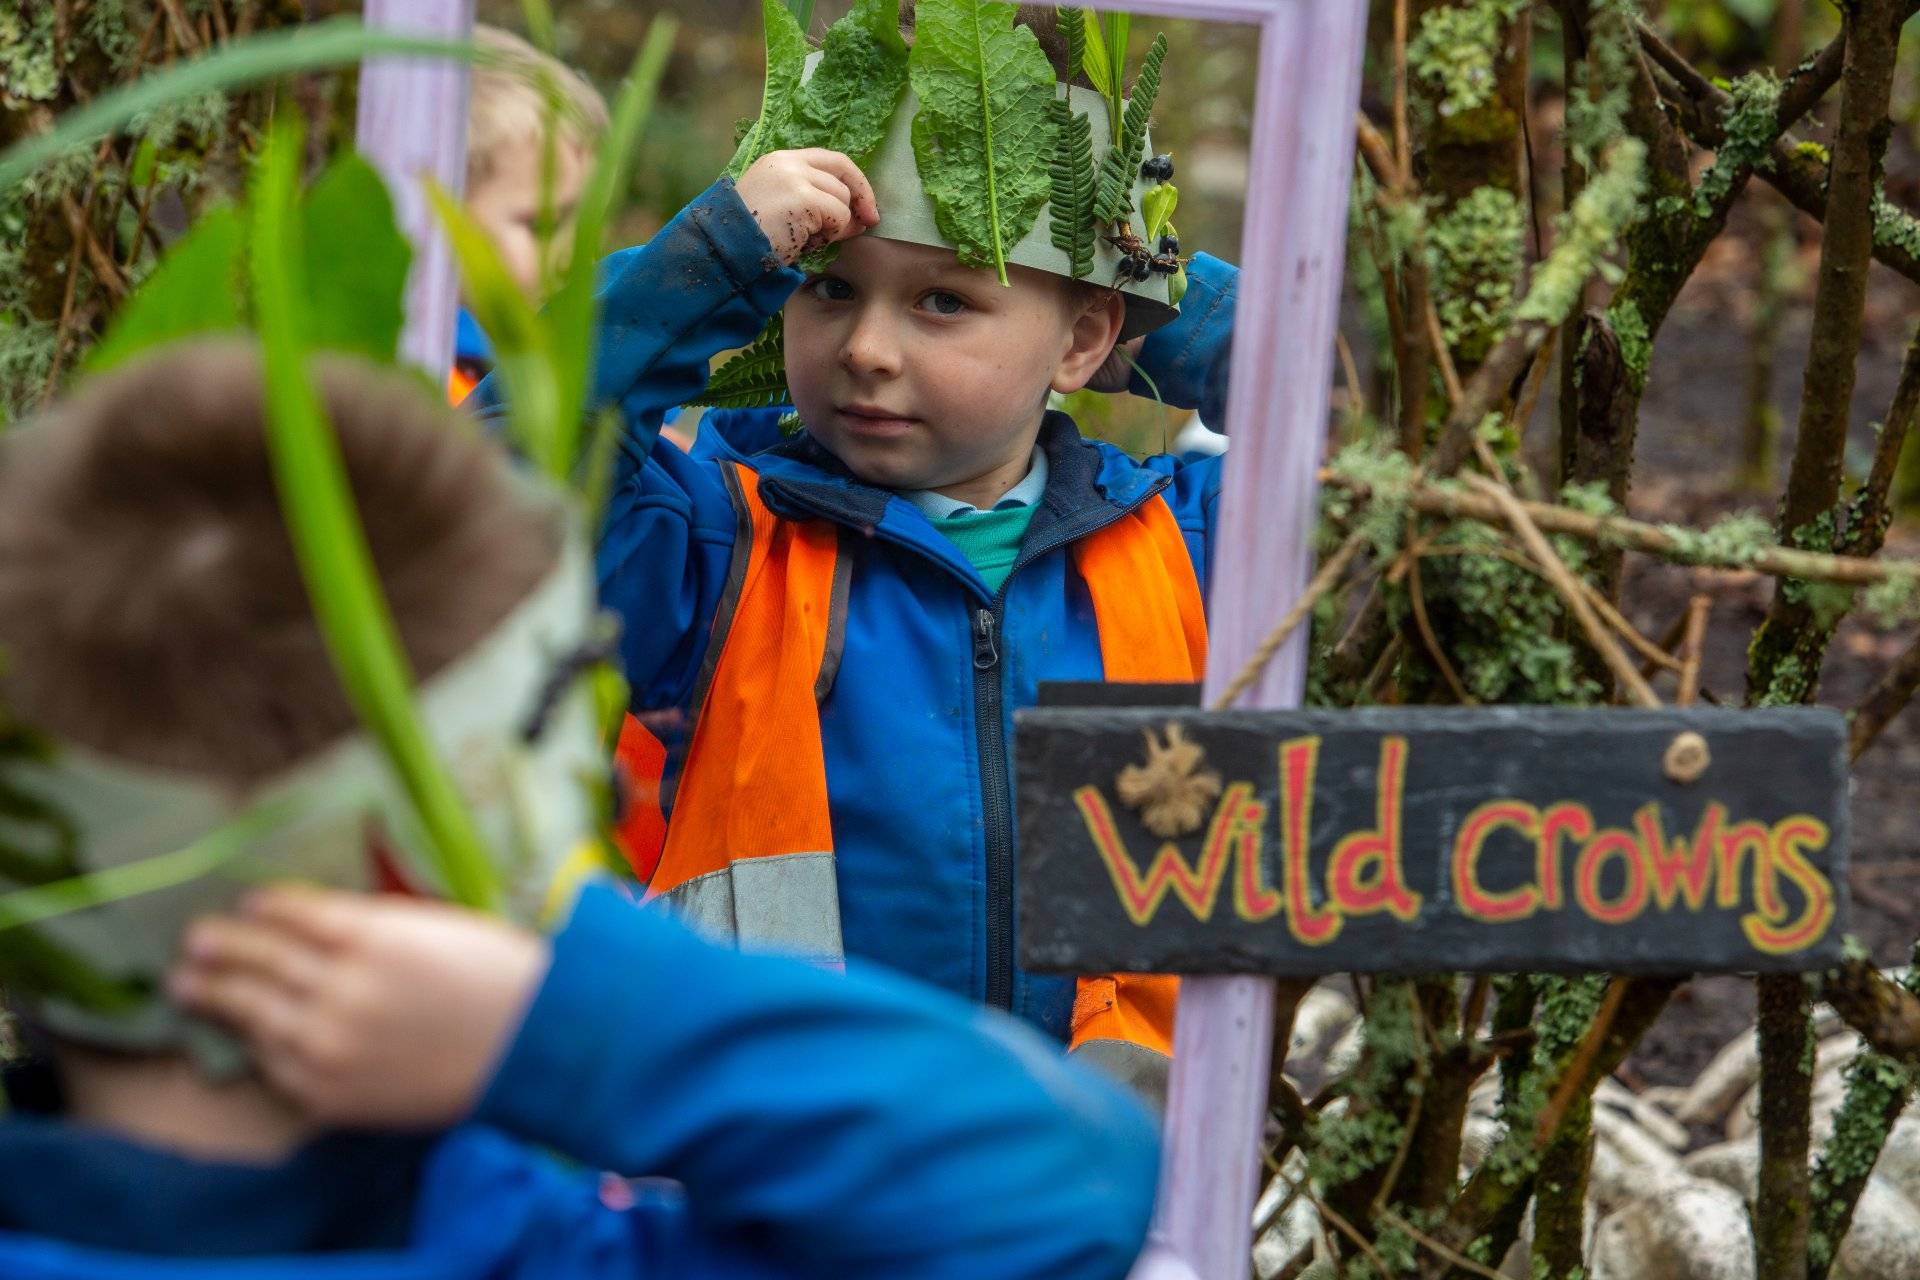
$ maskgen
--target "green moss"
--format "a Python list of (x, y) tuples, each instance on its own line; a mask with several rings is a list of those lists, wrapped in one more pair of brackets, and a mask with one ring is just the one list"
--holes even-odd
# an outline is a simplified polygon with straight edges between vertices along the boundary
[(1618, 272), (1609, 270), (1605, 257), (1622, 231), (1633, 221), (1644, 186), (1645, 148), (1636, 138), (1621, 138), (1609, 149), (1605, 165), (1584, 188), (1570, 211), (1559, 220), (1559, 237), (1552, 252), (1535, 269), (1527, 294), (1514, 309), (1515, 320), (1559, 324), (1575, 308), (1587, 280), (1596, 270), (1617, 280)]
[(1479, 188), (1448, 210), (1431, 216), (1427, 237), (1434, 296), (1445, 341), (1463, 362), (1477, 364), (1508, 325), (1515, 288), (1524, 265), (1525, 211), (1519, 199), (1511, 192), (1492, 186)]
[(1754, 513), (1741, 513), (1723, 519), (1704, 530), (1669, 524), (1660, 526), (1662, 532), (1672, 539), (1674, 548), (1670, 558), (1679, 563), (1728, 567), (1740, 567), (1753, 563), (1762, 552), (1773, 545), (1773, 530), (1768, 521)]
[(1809, 140), (1804, 140), (1796, 144), (1794, 150), (1797, 155), (1813, 161), (1826, 168), (1831, 166), (1831, 156), (1829, 150), (1822, 144)]
[(1890, 563), (1888, 579), (1868, 589), (1862, 596), (1861, 605), (1871, 618), (1881, 626), (1890, 628), (1920, 617), (1920, 565), (1896, 563)]
[(1695, 191), (1695, 211), (1701, 217), (1711, 216), (1715, 206), (1726, 198), (1738, 173), (1761, 166), (1770, 149), (1776, 133), (1781, 84), (1769, 70), (1742, 76), (1728, 87), (1732, 100), (1722, 117), (1727, 141), (1717, 150), (1715, 161), (1702, 176)]
[(1881, 188), (1876, 189), (1872, 206), (1874, 239), (1877, 245), (1898, 250), (1913, 258), (1920, 259), (1920, 221), (1890, 200)]
[(1639, 16), (1637, 0), (1589, 0), (1587, 7), (1589, 57), (1576, 65), (1567, 100), (1565, 143), (1569, 157), (1590, 171), (1599, 169), (1602, 156), (1626, 134), (1625, 121), (1635, 62), (1639, 56), (1636, 26)]
[(10, 0), (0, 11), (0, 91), (13, 98), (39, 102), (52, 101), (58, 94), (62, 70), (55, 57), (54, 24), (56, 6), (50, 3), (34, 5), (31, 16), (22, 12), (20, 0)]
[(1621, 297), (1608, 308), (1607, 317), (1617, 339), (1622, 360), (1631, 388), (1637, 393), (1644, 391), (1652, 352), (1652, 336), (1638, 306), (1631, 297)]
[(1507, 29), (1527, 6), (1526, 0), (1474, 0), (1468, 4), (1435, 8), (1424, 14), (1407, 50), (1409, 72), (1432, 87), (1439, 116), (1452, 117), (1476, 110), (1491, 99), (1496, 86), (1495, 66)]

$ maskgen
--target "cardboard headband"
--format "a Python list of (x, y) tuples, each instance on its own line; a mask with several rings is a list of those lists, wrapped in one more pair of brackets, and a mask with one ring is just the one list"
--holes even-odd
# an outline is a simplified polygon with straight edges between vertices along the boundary
[[(22, 921), (18, 911), (0, 933), (0, 957), (10, 972), (10, 993), (46, 1029), (86, 1043), (124, 1051), (189, 1051), (213, 1074), (228, 1074), (244, 1063), (237, 1044), (169, 1004), (161, 988), (186, 924), (197, 916), (229, 909), (250, 886), (265, 879), (295, 879), (348, 890), (392, 889), (445, 897), (413, 808), (377, 744), (358, 731), (276, 777), (242, 791), (207, 779), (143, 767), (58, 742), (40, 758), (8, 762), (5, 790), (12, 803), (0, 807), (0, 877), (27, 890), (78, 876), (120, 877), (225, 841), (234, 847), (195, 874), (70, 911)], [(609, 775), (583, 657), (604, 648), (608, 625), (598, 612), (587, 537), (578, 515), (558, 497), (538, 496), (551, 503), (560, 551), (550, 572), (483, 641), (417, 690), (421, 716), (495, 862), (507, 916), (527, 925), (543, 924), (565, 913), (583, 879), (610, 866), (597, 832)]]
[[(915, 0), (911, 48), (900, 30), (899, 0), (860, 0), (827, 30), (817, 52), (780, 0), (762, 0), (767, 59), (761, 111), (743, 135), (726, 172), (735, 177), (773, 150), (820, 147), (843, 152), (868, 174), (881, 210), (880, 236), (952, 250), (965, 265), (993, 267), (1004, 284), (1009, 263), (1121, 290), (1128, 304), (1122, 339), (1138, 337), (1173, 320), (1186, 283), (1173, 217), (1177, 199), (1171, 157), (1153, 155), (1148, 134), (1168, 45), (1157, 35), (1126, 85), (1127, 26), (1106, 27), (1092, 12), (1062, 7), (1054, 33), (1059, 71), (1033, 28), (1016, 24), (1016, 6), (991, 0)], [(699, 403), (733, 407), (778, 402), (779, 386), (773, 379), (742, 383), (738, 369)], [(818, 267), (832, 249), (800, 264)], [(1093, 88), (1070, 84), (1079, 75)]]
[[(1170, 218), (1150, 228), (1146, 212), (1154, 206), (1153, 193), (1170, 191), (1171, 165), (1171, 158), (1152, 156), (1150, 134), (1141, 132), (1141, 150), (1147, 158), (1128, 167), (1126, 212), (1110, 222), (1093, 224), (1082, 238), (1082, 260), (1076, 264), (1071, 239), (1058, 224), (1075, 215), (1057, 208), (1052, 190), (1025, 234), (1003, 249), (1005, 262), (1117, 289), (1126, 295), (1127, 307), (1119, 342), (1152, 332), (1175, 319), (1185, 280), (1176, 237), (1162, 242), (1171, 229)], [(959, 251), (954, 239), (943, 231), (941, 213), (921, 174), (912, 139), (920, 102), (910, 86), (891, 120), (885, 140), (866, 170), (883, 217), (873, 234), (895, 240)], [(1107, 103), (1100, 93), (1076, 85), (1054, 84), (1055, 129), (1084, 130), (1089, 141), (1113, 136)], [(823, 55), (815, 52), (807, 62), (809, 80)], [(1087, 182), (1097, 181), (1088, 161)]]

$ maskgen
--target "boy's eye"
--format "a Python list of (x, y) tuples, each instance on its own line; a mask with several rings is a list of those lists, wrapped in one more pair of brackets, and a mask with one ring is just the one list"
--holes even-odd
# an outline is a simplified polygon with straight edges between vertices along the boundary
[(922, 300), (924, 306), (936, 314), (944, 316), (955, 316), (966, 310), (968, 305), (966, 301), (958, 295), (947, 291), (933, 291), (925, 296)]
[(846, 301), (852, 299), (854, 291), (851, 285), (845, 280), (831, 276), (823, 276), (810, 281), (805, 287), (818, 299), (825, 301)]

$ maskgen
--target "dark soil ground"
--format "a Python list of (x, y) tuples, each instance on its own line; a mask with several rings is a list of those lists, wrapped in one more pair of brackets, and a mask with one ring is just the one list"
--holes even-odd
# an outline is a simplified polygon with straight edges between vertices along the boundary
[[(1779, 487), (1764, 496), (1737, 492), (1747, 380), (1754, 353), (1748, 330), (1760, 237), (1736, 234), (1722, 240), (1658, 335), (1640, 427), (1630, 513), (1639, 518), (1702, 525), (1736, 510), (1753, 509), (1771, 518)], [(1904, 964), (1920, 931), (1920, 824), (1914, 820), (1920, 785), (1920, 709), (1896, 719), (1854, 768), (1851, 812), (1852, 912), (1849, 928), (1883, 965)], [(1703, 686), (1734, 705), (1744, 697), (1745, 648), (1771, 597), (1772, 582), (1754, 575), (1689, 570), (1630, 556), (1623, 591), (1626, 613), (1656, 640), (1684, 611), (1690, 595), (1704, 590), (1716, 600), (1703, 655)], [(1739, 977), (1704, 977), (1684, 989), (1622, 1070), (1631, 1084), (1690, 1082), (1721, 1045), (1750, 1029), (1755, 1017), (1753, 984)], [(1850, 472), (1863, 472), (1872, 446), (1872, 423), (1886, 414), (1904, 350), (1920, 312), (1920, 288), (1875, 266), (1856, 393)], [(1822, 670), (1821, 703), (1849, 709), (1910, 641), (1910, 629), (1887, 633), (1861, 617), (1845, 621)], [(1817, 248), (1812, 227), (1804, 227), (1802, 256), (1806, 285), (1795, 297), (1771, 362), (1772, 395), (1785, 423), (1779, 456), (1783, 482), (1806, 356)], [(1920, 558), (1920, 523), (1902, 520), (1892, 531), (1884, 555)]]

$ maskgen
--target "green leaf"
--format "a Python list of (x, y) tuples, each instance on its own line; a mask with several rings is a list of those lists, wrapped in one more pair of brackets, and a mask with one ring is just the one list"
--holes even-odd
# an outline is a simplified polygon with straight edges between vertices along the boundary
[(1057, 130), (1056, 145), (1050, 171), (1050, 210), (1052, 243), (1070, 258), (1072, 276), (1077, 279), (1091, 274), (1095, 250), (1094, 185), (1090, 119), (1086, 114), (1073, 112), (1067, 99), (1056, 98), (1052, 104)]
[(493, 58), (465, 41), (449, 41), (364, 28), (358, 20), (344, 17), (228, 41), (217, 50), (152, 73), (61, 116), (53, 130), (22, 140), (0, 153), (0, 191), (10, 191), (42, 164), (123, 128), (137, 116), (179, 102), (194, 100), (212, 91), (231, 89), (284, 75), (353, 64), (372, 54), (427, 56), (482, 62)]
[(1134, 81), (1133, 92), (1123, 112), (1116, 115), (1116, 140), (1103, 159), (1095, 200), (1096, 216), (1103, 223), (1116, 222), (1126, 218), (1132, 209), (1132, 193), (1144, 156), (1147, 128), (1160, 85), (1161, 69), (1167, 48), (1164, 35), (1157, 34)]
[(1082, 51), (1080, 66), (1083, 74), (1096, 91), (1111, 100), (1115, 95), (1110, 56), (1107, 49), (1100, 20), (1088, 10), (1071, 10), (1078, 15), (1081, 34), (1078, 42)]
[[(1103, 20), (1106, 26), (1105, 44), (1110, 60), (1109, 72), (1113, 95), (1117, 96), (1125, 82), (1125, 68), (1130, 39), (1131, 14), (1122, 12), (1107, 15)], [(1116, 100), (1113, 104), (1117, 120), (1120, 103)]]
[(936, 226), (968, 265), (993, 265), (1005, 284), (1007, 251), (1031, 229), (1049, 195), (1055, 78), (1032, 30), (1013, 27), (1014, 5), (988, 0), (922, 0), (916, 11), (916, 34), (910, 57), (910, 78), (920, 103), (911, 130), (920, 180), (934, 207)]
[(507, 435), (516, 452), (550, 476), (560, 455), (556, 427), (560, 420), (559, 372), (551, 350), (550, 322), (538, 314), (507, 270), (494, 240), (459, 200), (429, 179), (426, 188), (430, 203), (446, 233), (461, 275), (465, 303), (490, 339), (494, 355), (494, 368), (502, 387)]
[(1136, 170), (1144, 155), (1147, 130), (1160, 87), (1162, 65), (1167, 52), (1167, 42), (1164, 34), (1156, 34), (1136, 77), (1123, 116), (1122, 145), (1131, 158), (1130, 162)]
[(761, 408), (790, 402), (791, 396), (786, 382), (784, 364), (783, 315), (775, 313), (758, 339), (711, 373), (703, 393), (686, 403), (692, 406), (734, 409)]
[(1172, 182), (1165, 182), (1150, 188), (1142, 198), (1142, 212), (1146, 227), (1146, 238), (1150, 245), (1156, 244), (1162, 234), (1170, 225), (1172, 216), (1177, 206), (1178, 189)]
[(252, 203), (251, 252), (254, 308), (262, 345), (270, 460), (287, 526), (322, 635), (346, 693), (373, 738), (379, 742), (421, 820), (442, 886), (456, 903), (486, 910), (494, 909), (502, 897), (498, 876), (460, 795), (427, 735), (412, 696), (412, 676), (372, 560), (336, 440), (310, 376), (304, 328), (304, 255), (295, 200), (301, 144), (298, 126), (282, 122), (273, 129), (258, 161)]
[(907, 85), (908, 49), (900, 34), (896, 0), (858, 0), (853, 9), (828, 29), (823, 42), (821, 59), (810, 78), (796, 91), (791, 117), (779, 140), (784, 147), (821, 147), (842, 152), (864, 168), (879, 149)]
[(83, 366), (88, 373), (102, 371), (154, 346), (189, 336), (238, 331), (244, 326), (242, 308), (244, 229), (238, 212), (228, 205), (205, 211), (186, 234), (174, 244), (118, 312), (104, 339), (93, 348)]
[(762, 0), (766, 61), (761, 113), (740, 143), (725, 171), (728, 177), (738, 178), (752, 163), (768, 152), (777, 149), (779, 139), (790, 127), (794, 99), (808, 51), (804, 34), (791, 12), (778, 0)]
[(134, 158), (129, 170), (128, 185), (133, 188), (144, 188), (152, 181), (157, 155), (157, 148), (151, 135), (143, 135), (137, 147)]
[(344, 154), (332, 163), (313, 184), (304, 203), (304, 267), (307, 289), (305, 309), (306, 339), (312, 347), (361, 353), (384, 363), (394, 360), (404, 319), (404, 292), (413, 251), (397, 224), (387, 187), (370, 163), (355, 153)]

